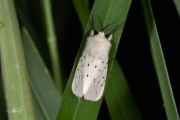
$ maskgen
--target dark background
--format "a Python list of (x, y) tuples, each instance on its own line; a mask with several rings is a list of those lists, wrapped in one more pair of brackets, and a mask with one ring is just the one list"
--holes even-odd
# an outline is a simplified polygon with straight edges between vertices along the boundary
[[(146, 30), (144, 23), (140, 1), (136, 1), (132, 0), (132, 2), (120, 43), (116, 57), (120, 64), (127, 79), (127, 81), (141, 113), (143, 120), (166, 120), (166, 116), (159, 87), (158, 82), (154, 68), (150, 51), (149, 42), (147, 37)], [(177, 13), (172, 0), (165, 0), (161, 1), (155, 0), (151, 0), (152, 8), (153, 10), (159, 36), (164, 54), (171, 83), (175, 98), (178, 111), (180, 111), (180, 100), (178, 92), (180, 91), (180, 81), (179, 70), (180, 64), (179, 60), (180, 56), (179, 52), (180, 50), (179, 44), (180, 36), (180, 18)], [(56, 0), (52, 0), (52, 4), (54, 20), (58, 39), (58, 44), (62, 63), (62, 67), (66, 80), (68, 80), (76, 55), (82, 39), (83, 33), (79, 20), (71, 0), (60, 1)], [(51, 66), (47, 44), (43, 41), (45, 41), (45, 35), (43, 17), (39, 20), (39, 16), (43, 16), (41, 7), (39, 9), (40, 3), (39, 1), (18, 0), (20, 1), (16, 3), (17, 9), (23, 9), (27, 14), (28, 19), (31, 19), (32, 24), (35, 29), (36, 33), (40, 39), (34, 38), (36, 44), (41, 53), (42, 56), (51, 71)], [(104, 119), (110, 119), (106, 105), (104, 100), (98, 117), (99, 120)], [(90, 1), (91, 8), (93, 4), (93, 0)], [(68, 81), (64, 81), (65, 84)], [(32, 9), (27, 9), (30, 7)], [(25, 2), (28, 1), (28, 4)], [(22, 7), (22, 5), (26, 7)]]

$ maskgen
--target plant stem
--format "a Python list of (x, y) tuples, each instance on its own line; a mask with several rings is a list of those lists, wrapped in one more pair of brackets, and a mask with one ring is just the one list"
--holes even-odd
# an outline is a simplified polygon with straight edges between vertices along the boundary
[(45, 15), (46, 28), (47, 38), (47, 42), (49, 47), (51, 60), (52, 64), (53, 71), (53, 75), (55, 80), (56, 85), (59, 91), (60, 95), (62, 95), (62, 90), (63, 92), (62, 88), (63, 84), (62, 86), (62, 76), (60, 66), (60, 61), (58, 53), (57, 40), (54, 29), (54, 25), (52, 15), (50, 0), (42, 0), (43, 4), (44, 11)]

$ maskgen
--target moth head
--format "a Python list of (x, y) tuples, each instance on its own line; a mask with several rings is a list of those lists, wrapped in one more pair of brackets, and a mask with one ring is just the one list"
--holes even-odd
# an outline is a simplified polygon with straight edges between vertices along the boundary
[(109, 41), (113, 40), (112, 39), (112, 34), (108, 35), (105, 34), (105, 32), (96, 32), (93, 30), (92, 29), (90, 35), (92, 36), (97, 35), (103, 37), (104, 37)]
[(104, 37), (105, 36), (104, 32), (99, 32), (98, 35)]
[(103, 37), (107, 38), (108, 41), (111, 41), (112, 39), (112, 34), (108, 36), (106, 36), (104, 32), (99, 32), (98, 35)]

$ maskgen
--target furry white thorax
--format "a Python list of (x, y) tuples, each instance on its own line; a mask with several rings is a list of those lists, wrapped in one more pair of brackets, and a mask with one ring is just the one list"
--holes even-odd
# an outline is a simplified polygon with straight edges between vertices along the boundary
[(112, 37), (111, 35), (108, 39), (105, 36), (104, 32), (100, 32), (96, 35), (94, 35), (94, 31), (91, 31), (91, 33), (89, 37), (88, 36), (86, 45), (85, 49), (85, 52), (87, 52), (87, 54), (94, 57), (99, 59), (103, 59), (108, 57), (109, 51), (111, 47), (111, 42), (110, 44)]

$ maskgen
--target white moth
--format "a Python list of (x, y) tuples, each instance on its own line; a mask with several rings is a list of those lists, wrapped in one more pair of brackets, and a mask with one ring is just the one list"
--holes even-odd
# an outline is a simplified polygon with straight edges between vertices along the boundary
[(111, 46), (110, 40), (111, 41), (112, 39), (112, 35), (108, 38), (105, 37), (105, 33), (104, 32), (100, 32), (96, 35), (94, 35), (94, 31), (92, 30), (89, 37), (87, 38), (87, 42), (85, 48), (77, 66), (74, 78), (72, 84), (72, 91), (76, 97), (83, 98), (86, 100), (91, 101), (98, 101), (101, 97), (103, 93), (105, 84), (106, 83), (106, 79), (108, 67), (108, 57)]

